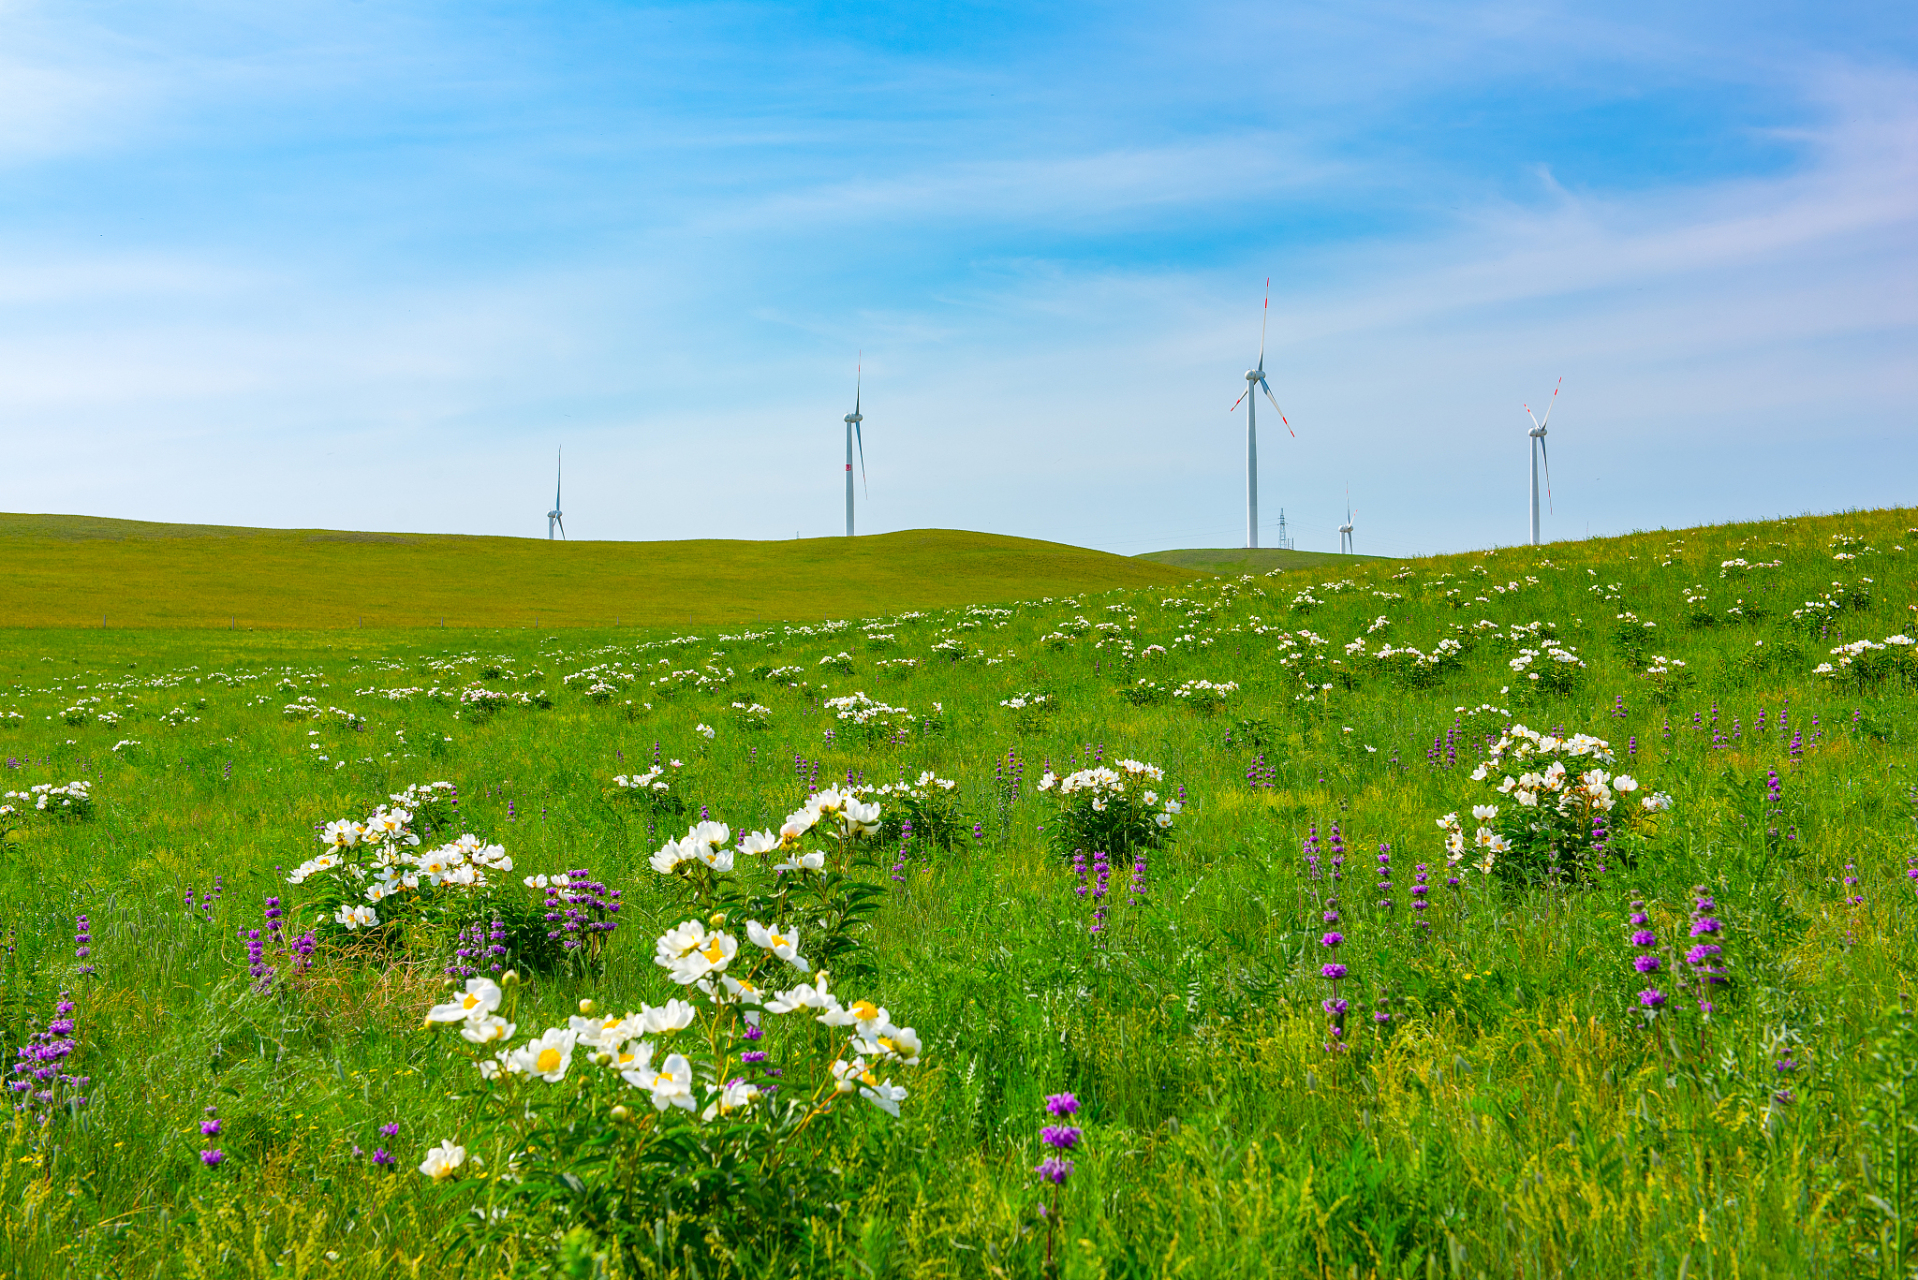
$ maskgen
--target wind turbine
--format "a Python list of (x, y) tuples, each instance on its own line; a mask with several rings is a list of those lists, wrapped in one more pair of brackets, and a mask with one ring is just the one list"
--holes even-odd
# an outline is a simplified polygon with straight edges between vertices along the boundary
[(846, 455), (845, 472), (846, 494), (846, 536), (850, 538), (855, 535), (853, 468), (854, 441), (858, 438), (860, 469), (862, 484), (865, 479), (865, 470), (863, 460), (863, 437), (860, 425), (864, 419), (860, 411), (863, 366), (862, 360), (856, 372), (855, 410), (844, 418), (846, 425)]
[(1338, 530), (1341, 536), (1341, 553), (1348, 554), (1354, 554), (1354, 529), (1353, 514), (1350, 507), (1348, 490), (1348, 509), (1346, 521)]
[(566, 537), (563, 524), (563, 513), (560, 508), (561, 468), (563, 461), (563, 446), (559, 453), (556, 457), (556, 488), (554, 508), (547, 513), (549, 524), (549, 540), (553, 540), (555, 527), (561, 539)]
[(1259, 362), (1256, 368), (1245, 373), (1246, 389), (1228, 412), (1235, 412), (1240, 402), (1246, 402), (1248, 410), (1247, 444), (1247, 548), (1258, 548), (1257, 491), (1258, 477), (1255, 408), (1257, 399), (1251, 395), (1255, 388), (1262, 390), (1279, 414), (1289, 433), (1296, 437), (1271, 391), (1263, 373), (1263, 359), (1267, 317), (1269, 313), (1269, 277), (1266, 282), (1266, 294), (1262, 316)]
[(1543, 421), (1531, 413), (1528, 403), (1524, 408), (1533, 425), (1528, 434), (1532, 442), (1530, 456), (1530, 537), (1532, 545), (1540, 545), (1539, 490), (1539, 477), (1541, 458), (1544, 460), (1548, 509), (1551, 505), (1549, 477), (1549, 460), (1546, 444), (1547, 427), (1562, 381), (1562, 376), (1556, 384)]

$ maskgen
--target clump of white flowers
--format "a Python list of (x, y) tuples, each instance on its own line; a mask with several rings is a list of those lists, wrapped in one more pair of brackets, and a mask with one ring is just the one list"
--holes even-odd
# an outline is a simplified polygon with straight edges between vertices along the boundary
[(1172, 691), (1171, 697), (1203, 714), (1212, 714), (1222, 708), (1228, 698), (1239, 690), (1239, 685), (1232, 681), (1216, 682), (1202, 679), (1186, 680)]
[(362, 820), (340, 818), (325, 825), (318, 835), (324, 851), (293, 868), (287, 883), (308, 888), (313, 897), (307, 905), (317, 919), (326, 919), (348, 930), (372, 929), (423, 909), (436, 897), (448, 894), (479, 894), (494, 886), (514, 865), (504, 847), (468, 833), (432, 849), (423, 849), (416, 822), (424, 806), (442, 807), (454, 790), (449, 782), (410, 787), (389, 797), (393, 804), (378, 806)]
[(1672, 806), (1670, 796), (1657, 792), (1641, 795), (1641, 783), (1630, 774), (1609, 771), (1616, 759), (1608, 741), (1582, 733), (1559, 738), (1514, 723), (1492, 746), (1488, 759), (1470, 774), (1472, 781), (1489, 784), (1505, 800), (1476, 804), (1471, 811), (1478, 830), (1468, 842), (1459, 813), (1450, 813), (1435, 820), (1445, 839), (1448, 864), (1457, 865), (1475, 850), (1474, 867), (1515, 883), (1591, 883), (1618, 865), (1631, 861), (1654, 830), (1653, 818)]
[(725, 912), (681, 921), (656, 939), (655, 963), (672, 986), (669, 998), (614, 1014), (582, 999), (575, 1015), (520, 1038), (517, 974), (473, 978), (425, 1013), (426, 1025), (456, 1030), (485, 1086), (479, 1113), (464, 1136), (447, 1139), (429, 1153), (419, 1172), (437, 1182), (459, 1177), (478, 1164), (508, 1175), (475, 1180), (475, 1193), (489, 1197), (476, 1229), (517, 1230), (520, 1212), (538, 1213), (555, 1189), (614, 1185), (649, 1245), (671, 1199), (674, 1221), (699, 1214), (701, 1182), (684, 1178), (689, 1151), (718, 1166), (774, 1179), (814, 1177), (813, 1163), (827, 1161), (835, 1127), (863, 1115), (897, 1117), (912, 1091), (901, 1080), (924, 1060), (922, 1037), (873, 999), (845, 1000), (804, 949), (799, 925), (748, 917), (739, 928)]
[(823, 706), (833, 712), (840, 731), (870, 741), (876, 741), (911, 731), (918, 718), (905, 707), (893, 706), (873, 698), (861, 690), (847, 695), (826, 699)]
[(1162, 848), (1184, 803), (1157, 790), (1165, 775), (1159, 766), (1131, 759), (1120, 759), (1112, 767), (1097, 766), (1060, 777), (1048, 769), (1039, 780), (1036, 791), (1056, 796), (1059, 806), (1057, 821), (1049, 825), (1053, 846), (1068, 856), (1076, 851), (1103, 852), (1115, 859), (1139, 850)]
[(60, 785), (47, 783), (37, 784), (23, 790), (0, 793), (0, 820), (21, 820), (30, 815), (78, 820), (88, 819), (93, 815), (92, 782), (84, 780), (76, 780)]
[(1834, 661), (1820, 663), (1813, 673), (1835, 683), (1866, 686), (1897, 677), (1908, 681), (1918, 678), (1918, 641), (1901, 633), (1885, 637), (1882, 642), (1862, 639), (1834, 647), (1829, 651)]

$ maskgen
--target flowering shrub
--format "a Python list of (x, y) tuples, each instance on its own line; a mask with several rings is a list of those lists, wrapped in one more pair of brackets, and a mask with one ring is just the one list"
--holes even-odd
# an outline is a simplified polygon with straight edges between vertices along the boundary
[(1881, 643), (1862, 639), (1832, 648), (1830, 652), (1835, 661), (1820, 663), (1813, 672), (1834, 683), (1863, 687), (1878, 685), (1893, 679), (1911, 684), (1918, 675), (1918, 642), (1903, 634), (1887, 636)]
[(1045, 728), (1058, 706), (1057, 700), (1045, 692), (1023, 692), (1000, 701), (999, 705), (1008, 711), (1015, 731), (1023, 733), (1037, 732)]
[(882, 1112), (896, 1118), (910, 1091), (894, 1079), (923, 1060), (920, 1036), (870, 1000), (844, 1003), (799, 949), (795, 929), (747, 919), (742, 938), (728, 931), (724, 912), (681, 922), (657, 938), (655, 962), (679, 994), (615, 1017), (582, 1000), (579, 1014), (515, 1043), (518, 981), (510, 972), (501, 985), (481, 975), (425, 1014), (429, 1024), (455, 1028), (472, 1053), (484, 1089), (474, 1130), (430, 1150), (419, 1171), (437, 1183), (457, 1183), (461, 1202), (481, 1198), (478, 1213), (451, 1218), (472, 1247), (508, 1235), (543, 1250), (556, 1248), (569, 1227), (620, 1253), (629, 1274), (640, 1274), (642, 1256), (679, 1256), (680, 1237), (704, 1250), (715, 1236), (735, 1249), (776, 1257), (833, 1196), (835, 1131)]
[(1098, 767), (1082, 770), (1061, 779), (1048, 769), (1037, 784), (1037, 791), (1057, 796), (1059, 817), (1050, 826), (1052, 841), (1057, 851), (1069, 856), (1075, 850), (1095, 850), (1117, 856), (1163, 847), (1183, 804), (1170, 797), (1162, 797), (1149, 785), (1163, 782), (1164, 772), (1159, 766), (1125, 758), (1116, 762), (1118, 768)]
[(656, 764), (644, 773), (614, 775), (612, 795), (613, 800), (640, 804), (657, 814), (675, 816), (684, 811), (684, 799), (673, 789), (681, 762), (674, 760), (665, 765)]
[(952, 851), (964, 846), (971, 824), (959, 807), (956, 798), (957, 782), (925, 770), (914, 780), (874, 786), (867, 784), (851, 788), (852, 793), (862, 798), (881, 802), (883, 810), (877, 839), (883, 843), (911, 840), (927, 842), (943, 850)]
[(765, 730), (770, 728), (772, 720), (772, 712), (769, 708), (756, 702), (747, 702), (735, 701), (730, 704), (735, 727), (746, 730)]
[(1692, 685), (1692, 675), (1684, 661), (1655, 655), (1642, 676), (1651, 685), (1651, 697), (1657, 705), (1670, 705), (1682, 691)]
[(1206, 680), (1187, 680), (1172, 692), (1172, 697), (1203, 715), (1211, 715), (1221, 709), (1230, 695), (1238, 691), (1239, 685), (1235, 682), (1214, 682)]
[(77, 780), (61, 785), (46, 783), (33, 785), (24, 790), (0, 793), (0, 828), (9, 825), (22, 826), (29, 816), (80, 821), (93, 817), (93, 804), (90, 781)]
[(823, 705), (834, 713), (841, 732), (856, 740), (876, 742), (910, 730), (916, 722), (916, 717), (906, 708), (892, 706), (871, 698), (863, 692), (855, 692), (849, 695), (827, 699)]
[[(1658, 792), (1633, 799), (1641, 786), (1632, 775), (1608, 773), (1615, 758), (1607, 741), (1582, 733), (1561, 740), (1515, 724), (1493, 745), (1489, 759), (1470, 774), (1474, 781), (1487, 782), (1506, 766), (1520, 769), (1518, 776), (1507, 774), (1493, 788), (1510, 802), (1475, 805), (1471, 813), (1479, 825), (1471, 845), (1478, 850), (1475, 866), (1512, 884), (1585, 883), (1606, 871), (1609, 863), (1631, 863), (1655, 829), (1653, 818), (1671, 806), (1670, 797)], [(1450, 813), (1436, 820), (1445, 837), (1449, 864), (1455, 866), (1467, 856), (1467, 842), (1459, 813)]]
[(1170, 687), (1148, 679), (1140, 678), (1132, 686), (1121, 690), (1121, 696), (1128, 702), (1135, 706), (1152, 706), (1164, 704), (1170, 700), (1172, 691)]
[[(511, 871), (514, 862), (501, 845), (487, 843), (469, 833), (441, 847), (420, 852), (421, 838), (414, 829), (416, 813), (408, 808), (379, 806), (363, 821), (340, 819), (326, 824), (319, 837), (327, 850), (292, 869), (287, 883), (306, 887), (310, 898), (303, 906), (317, 925), (352, 932), (392, 927), (401, 936), (419, 924), (440, 922), (451, 898), (481, 899), (495, 883), (489, 876)], [(388, 797), (396, 803), (423, 795), (418, 787)]]
[(858, 935), (885, 892), (871, 848), (881, 829), (881, 806), (849, 792), (829, 788), (811, 795), (802, 808), (787, 816), (776, 834), (767, 830), (742, 835), (734, 846), (731, 827), (710, 819), (693, 824), (683, 838), (668, 841), (648, 861), (654, 871), (676, 878), (688, 907), (703, 911), (722, 908), (745, 912), (753, 918), (805, 922), (812, 940), (808, 948), (816, 960), (848, 975), (869, 971), (870, 965), (860, 954)]
[(1523, 648), (1508, 664), (1514, 675), (1522, 679), (1515, 686), (1515, 693), (1534, 698), (1544, 693), (1563, 695), (1576, 688), (1584, 675), (1586, 665), (1573, 648), (1549, 641), (1541, 649)]

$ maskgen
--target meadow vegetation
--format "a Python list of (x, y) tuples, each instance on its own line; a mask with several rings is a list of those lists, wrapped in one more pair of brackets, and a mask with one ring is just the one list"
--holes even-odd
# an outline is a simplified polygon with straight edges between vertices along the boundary
[(196, 526), (67, 516), (0, 514), (0, 627), (294, 629), (678, 626), (834, 617), (1187, 581), (1193, 571), (1062, 544), (957, 530), (910, 530), (849, 540), (842, 537), (765, 541), (699, 540), (648, 543)]
[(0, 1270), (27, 1276), (1902, 1276), (1918, 1264), (1918, 1024), (1914, 1016), (1916, 510), (1841, 514), (1401, 562), (1374, 561), (836, 618), (688, 628), (290, 633), (6, 631), (0, 656), (0, 1009), (13, 1103), (0, 1162)]

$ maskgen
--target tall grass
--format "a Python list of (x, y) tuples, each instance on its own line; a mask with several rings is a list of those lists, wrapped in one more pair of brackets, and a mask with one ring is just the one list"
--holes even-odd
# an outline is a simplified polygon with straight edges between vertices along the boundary
[[(443, 1248), (449, 1222), (467, 1211), (412, 1171), (426, 1147), (473, 1124), (470, 1070), (418, 1026), (446, 956), (323, 953), (314, 980), (292, 993), (253, 991), (241, 939), (326, 819), (357, 814), (413, 781), (456, 781), (463, 824), (504, 843), (527, 872), (583, 866), (626, 889), (630, 908), (601, 976), (540, 978), (526, 997), (552, 1020), (586, 992), (618, 1006), (657, 996), (649, 940), (675, 908), (644, 859), (673, 830), (608, 796), (609, 776), (677, 756), (692, 803), (741, 828), (776, 823), (817, 779), (885, 782), (929, 768), (954, 779), (976, 832), (958, 852), (915, 856), (869, 936), (882, 1001), (913, 1014), (929, 1059), (901, 1119), (866, 1115), (830, 1156), (851, 1187), (844, 1204), (821, 1204), (799, 1275), (1039, 1275), (1046, 1233), (1033, 1168), (1042, 1096), (1075, 1090), (1088, 1132), (1064, 1200), (1059, 1271), (1073, 1276), (1892, 1276), (1913, 1262), (1918, 1046), (1903, 996), (1914, 958), (1912, 686), (1900, 677), (1858, 688), (1810, 674), (1836, 644), (1910, 630), (1918, 589), (1904, 544), (1918, 511), (1868, 512), (1041, 601), (903, 620), (877, 645), (860, 628), (700, 628), (682, 645), (673, 632), (241, 634), (9, 635), (5, 788), (86, 778), (98, 802), (91, 821), (30, 824), (6, 841), (0, 905), (9, 934), (0, 1000), (10, 1047), (71, 990), (89, 1101), (43, 1126), (18, 1119), (0, 1162), (0, 1265), (22, 1275), (472, 1275), (551, 1267), (546, 1255), (457, 1258)], [(1644, 857), (1587, 887), (1519, 889), (1468, 871), (1450, 888), (1436, 817), (1486, 798), (1468, 775), (1507, 717), (1609, 739), (1626, 769), (1676, 802)], [(1119, 888), (1105, 935), (1042, 828), (1056, 820), (1039, 775), (1123, 755), (1159, 763), (1188, 805), (1136, 904)], [(1588, 665), (1571, 693), (1517, 702), (1509, 649), (1484, 641), (1436, 678), (1352, 671), (1306, 700), (1276, 634), (1311, 629), (1333, 657), (1383, 615), (1379, 638), (1429, 651), (1452, 624), (1552, 622)], [(1647, 1025), (1626, 917), (1636, 897), (1663, 938), (1683, 937), (1698, 884), (1716, 898), (1734, 979), (1709, 1021), (1676, 1007)], [(1323, 876), (1334, 822), (1344, 845), (1350, 1051), (1328, 1053), (1318, 939), (1326, 879), (1312, 879), (1302, 845), (1316, 831)], [(491, 687), (550, 691), (554, 705), (468, 720), (422, 698), (396, 703), (355, 690), (464, 682), (483, 666), (429, 667), (468, 654), (501, 665)], [(943, 720), (941, 731), (856, 747), (820, 701), (855, 689)], [(1216, 715), (1122, 699), (1135, 680), (1239, 682)], [(648, 674), (601, 704), (562, 677), (615, 660)], [(644, 680), (707, 663), (724, 691), (658, 696)], [(719, 1241), (661, 1274), (728, 1276), (739, 1266)], [(1652, 655), (1683, 659), (1693, 682), (1655, 702)], [(66, 724), (61, 712), (88, 695), (125, 712), (120, 724)], [(303, 693), (364, 720), (289, 721), (281, 708)], [(1434, 888), (1428, 937), (1405, 904), (1418, 863)], [(380, 1124), (398, 1120), (397, 1173), (368, 1164)], [(1369, 871), (1382, 844), (1392, 853), (1394, 906), (1380, 909)], [(200, 1163), (205, 1107), (219, 1108), (224, 1164)], [(1000, 701), (1040, 688), (1057, 713), (1018, 720)], [(1809, 622), (1791, 614), (1846, 583), (1844, 607)], [(773, 709), (767, 730), (736, 727), (734, 698)], [(1075, 617), (1126, 627), (1129, 663), (1114, 633), (1064, 634)], [(73, 918), (91, 918), (90, 974), (73, 954)], [(184, 905), (218, 877), (225, 888), (210, 914)], [(903, 654), (921, 663), (900, 678), (875, 665)], [(784, 664), (805, 688), (752, 676)], [(932, 648), (950, 638), (973, 655), (954, 663)], [(844, 650), (851, 675), (817, 665)]]

